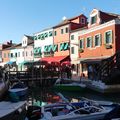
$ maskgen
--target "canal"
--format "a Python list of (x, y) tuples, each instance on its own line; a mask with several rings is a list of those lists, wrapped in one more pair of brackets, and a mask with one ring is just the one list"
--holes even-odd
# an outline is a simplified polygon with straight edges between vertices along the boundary
[(27, 98), (29, 105), (43, 105), (51, 103), (60, 102), (62, 101), (62, 99), (58, 94), (60, 93), (61, 94), (70, 101), (72, 102), (73, 101), (77, 101), (81, 99), (81, 97), (83, 97), (94, 100), (108, 101), (112, 101), (115, 102), (120, 103), (120, 97), (119, 93), (113, 93), (109, 94), (111, 93), (104, 94), (89, 90), (88, 90), (84, 92), (67, 92), (55, 91), (54, 89), (47, 87), (42, 88), (38, 87), (33, 87), (29, 89), (28, 100)]

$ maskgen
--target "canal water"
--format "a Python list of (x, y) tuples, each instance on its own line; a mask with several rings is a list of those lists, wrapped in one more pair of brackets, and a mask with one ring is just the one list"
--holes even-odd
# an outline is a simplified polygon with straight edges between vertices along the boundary
[[(88, 90), (84, 92), (65, 92), (65, 91), (63, 92), (54, 90), (54, 89), (46, 87), (44, 88), (36, 87), (31, 88), (29, 89), (28, 100), (29, 105), (37, 105), (39, 106), (51, 103), (60, 102), (64, 100), (62, 100), (63, 98), (63, 96), (68, 100), (72, 102), (78, 101), (82, 98), (80, 97), (83, 97), (94, 100), (106, 101), (110, 101), (120, 103), (120, 93), (113, 93), (109, 94), (111, 93), (104, 94), (89, 90)], [(60, 93), (60, 97), (59, 95)], [(61, 96), (62, 94), (62, 97)]]

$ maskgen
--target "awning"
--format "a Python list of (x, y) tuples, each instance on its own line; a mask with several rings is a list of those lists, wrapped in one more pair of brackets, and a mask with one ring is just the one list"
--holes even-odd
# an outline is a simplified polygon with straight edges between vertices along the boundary
[(56, 62), (60, 62), (68, 60), (70, 60), (70, 57), (68, 56), (56, 56), (54, 57), (49, 57), (41, 58), (40, 61), (43, 61), (41, 60), (46, 61), (49, 63)]
[(80, 61), (83, 65), (83, 63), (90, 64), (98, 64), (104, 59), (98, 58), (94, 59), (86, 59), (82, 61)]
[(11, 65), (16, 64), (16, 61), (10, 61), (5, 64), (7, 64)]

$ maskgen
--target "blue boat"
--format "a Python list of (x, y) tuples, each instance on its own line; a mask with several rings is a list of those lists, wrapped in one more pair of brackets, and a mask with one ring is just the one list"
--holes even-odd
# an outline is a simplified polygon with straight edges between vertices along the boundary
[(21, 98), (25, 97), (27, 94), (28, 87), (22, 82), (18, 81), (20, 82), (15, 83), (8, 91), (9, 91), (9, 95), (11, 99), (11, 101), (16, 102), (20, 100), (21, 100)]

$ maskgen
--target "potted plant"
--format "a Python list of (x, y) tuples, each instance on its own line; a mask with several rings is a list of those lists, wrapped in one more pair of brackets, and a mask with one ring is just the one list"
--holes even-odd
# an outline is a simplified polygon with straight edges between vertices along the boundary
[(79, 50), (80, 53), (84, 52), (84, 51), (81, 47)]
[(105, 48), (107, 49), (111, 49), (112, 47), (113, 46), (109, 44), (105, 44)]

